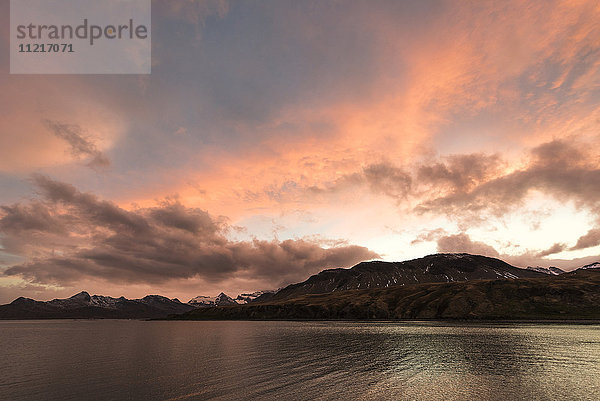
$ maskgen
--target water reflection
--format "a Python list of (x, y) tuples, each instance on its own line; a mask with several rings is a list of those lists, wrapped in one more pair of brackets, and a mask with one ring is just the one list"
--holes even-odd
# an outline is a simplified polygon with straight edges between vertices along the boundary
[(250, 398), (302, 400), (323, 399), (490, 400), (550, 399), (589, 400), (600, 399), (600, 326), (595, 325), (477, 324), (464, 325), (441, 323), (267, 322), (151, 322), (129, 321), (51, 321), (47, 322), (0, 322), (0, 346), (5, 354), (5, 363), (0, 366), (0, 399), (85, 399), (89, 400), (122, 399), (158, 400), (167, 399), (228, 399)]

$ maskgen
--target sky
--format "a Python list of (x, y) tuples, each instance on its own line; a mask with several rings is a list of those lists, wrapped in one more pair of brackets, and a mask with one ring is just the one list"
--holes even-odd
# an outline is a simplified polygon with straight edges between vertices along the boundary
[(152, 73), (148, 75), (9, 75), (8, 0), (0, 1), (0, 304), (24, 296), (42, 300), (70, 296), (82, 290), (101, 295), (139, 297), (152, 293), (186, 300), (198, 295), (235, 294), (283, 287), (327, 268), (351, 266), (363, 260), (401, 261), (439, 252), (465, 252), (497, 257), (517, 266), (556, 266), (569, 270), (600, 260), (600, 4), (596, 1), (399, 1), (173, 0), (152, 2)]

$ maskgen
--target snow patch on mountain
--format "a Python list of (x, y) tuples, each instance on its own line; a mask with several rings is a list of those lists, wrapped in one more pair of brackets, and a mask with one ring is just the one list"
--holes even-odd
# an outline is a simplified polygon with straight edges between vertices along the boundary
[(216, 297), (203, 296), (201, 295), (193, 298), (188, 301), (188, 304), (195, 306), (215, 306), (215, 301)]
[(240, 294), (235, 298), (235, 302), (239, 304), (245, 304), (253, 301), (260, 296), (264, 294), (272, 293), (275, 291), (256, 291), (252, 293), (244, 293)]
[(250, 293), (243, 293), (239, 294), (235, 299), (222, 292), (215, 297), (206, 296), (202, 295), (194, 297), (188, 301), (188, 304), (198, 307), (212, 307), (216, 306), (239, 305), (245, 304), (253, 301), (260, 296), (266, 294), (274, 292), (272, 291), (257, 291)]
[(538, 266), (534, 267), (528, 266), (526, 270), (530, 270), (550, 275), (559, 275), (564, 273), (566, 272), (561, 269), (556, 267), (552, 267), (552, 266), (547, 268)]
[(191, 299), (188, 304), (198, 307), (209, 307), (218, 306), (237, 305), (237, 303), (234, 299), (222, 292), (215, 297), (203, 296), (198, 296)]
[(123, 297), (117, 298), (106, 296), (94, 295), (90, 297), (89, 305), (96, 306), (105, 308), (109, 308), (113, 309), (117, 307), (117, 303), (120, 301), (124, 301), (126, 299)]

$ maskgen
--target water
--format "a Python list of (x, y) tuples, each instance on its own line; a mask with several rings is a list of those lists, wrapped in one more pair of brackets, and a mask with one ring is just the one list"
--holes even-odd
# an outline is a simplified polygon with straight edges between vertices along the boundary
[(379, 323), (338, 322), (210, 322), (74, 321), (0, 321), (0, 400), (234, 400), (238, 399), (295, 400), (333, 399), (354, 400), (600, 400), (600, 325), (517, 324)]

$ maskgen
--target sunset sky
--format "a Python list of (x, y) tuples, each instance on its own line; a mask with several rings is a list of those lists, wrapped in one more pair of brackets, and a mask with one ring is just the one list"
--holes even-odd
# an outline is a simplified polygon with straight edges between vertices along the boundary
[(152, 73), (148, 75), (9, 75), (8, 1), (1, 0), (0, 9), (0, 304), (22, 295), (41, 300), (69, 296), (82, 290), (101, 295), (138, 297), (153, 293), (186, 300), (196, 295), (230, 294), (282, 287), (329, 267), (348, 267), (366, 259), (405, 260), (439, 252), (466, 252), (498, 257), (517, 266), (556, 266), (569, 270), (600, 259), (600, 3), (596, 1), (210, 1), (180, 0), (152, 2)]

